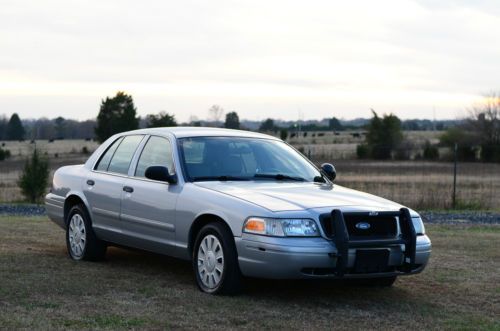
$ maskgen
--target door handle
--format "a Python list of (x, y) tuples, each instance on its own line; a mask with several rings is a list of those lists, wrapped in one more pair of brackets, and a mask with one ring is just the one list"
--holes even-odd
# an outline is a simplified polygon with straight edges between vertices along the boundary
[(123, 188), (123, 192), (124, 191), (128, 193), (132, 193), (134, 190), (132, 187), (128, 186), (124, 186)]
[(90, 179), (86, 181), (87, 185), (92, 186), (95, 184), (94, 180), (90, 180)]

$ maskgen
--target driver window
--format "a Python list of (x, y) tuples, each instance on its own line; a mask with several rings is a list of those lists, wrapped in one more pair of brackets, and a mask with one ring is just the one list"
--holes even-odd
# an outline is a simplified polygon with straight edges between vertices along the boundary
[(165, 138), (155, 136), (151, 136), (145, 146), (142, 152), (137, 165), (135, 173), (135, 177), (145, 177), (145, 172), (148, 167), (153, 166), (163, 166), (167, 167), (170, 174), (174, 174), (173, 165), (172, 150), (170, 142)]

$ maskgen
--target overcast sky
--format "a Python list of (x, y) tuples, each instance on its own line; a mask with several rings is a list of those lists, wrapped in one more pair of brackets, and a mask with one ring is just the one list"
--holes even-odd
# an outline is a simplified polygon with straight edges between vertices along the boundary
[(58, 116), (81, 119), (95, 118), (101, 99), (122, 90), (132, 94), (140, 115), (166, 110), (183, 122), (193, 115), (203, 120), (211, 104), (219, 104), (227, 111), (237, 110), (241, 118), (252, 119), (276, 118), (297, 119), (301, 112), (304, 119), (336, 116), (344, 118), (369, 117), (371, 107), (381, 113), (392, 112), (403, 118), (455, 118), (465, 115), (465, 109), (483, 94), (500, 88), (500, 3), (494, 0), (384, 1), (278, 1), (274, 0), (228, 1), (104, 1), (0, 0), (0, 114), (19, 113), (22, 118), (46, 116), (50, 118)]

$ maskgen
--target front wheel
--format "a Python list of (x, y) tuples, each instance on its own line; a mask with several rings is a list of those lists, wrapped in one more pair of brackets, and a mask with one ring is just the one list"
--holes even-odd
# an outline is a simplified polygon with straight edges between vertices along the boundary
[(211, 223), (204, 226), (200, 231), (197, 236), (193, 250), (193, 267), (198, 287), (204, 292), (212, 294), (225, 294), (229, 295), (238, 293), (241, 286), (241, 275), (238, 264), (236, 249), (233, 236), (227, 228), (218, 223)]
[(86, 260), (95, 261), (103, 259), (105, 255), (107, 247), (105, 243), (97, 238), (93, 230), (90, 222), (90, 218), (83, 205), (75, 205), (70, 210), (68, 214), (67, 228), (66, 231), (66, 240), (69, 256), (74, 260)]

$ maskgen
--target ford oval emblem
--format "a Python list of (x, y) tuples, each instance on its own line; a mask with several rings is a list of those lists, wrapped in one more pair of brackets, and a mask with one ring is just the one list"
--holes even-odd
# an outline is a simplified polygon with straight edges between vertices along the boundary
[(365, 222), (360, 222), (356, 224), (355, 227), (361, 230), (366, 230), (370, 229), (371, 225), (369, 223)]

